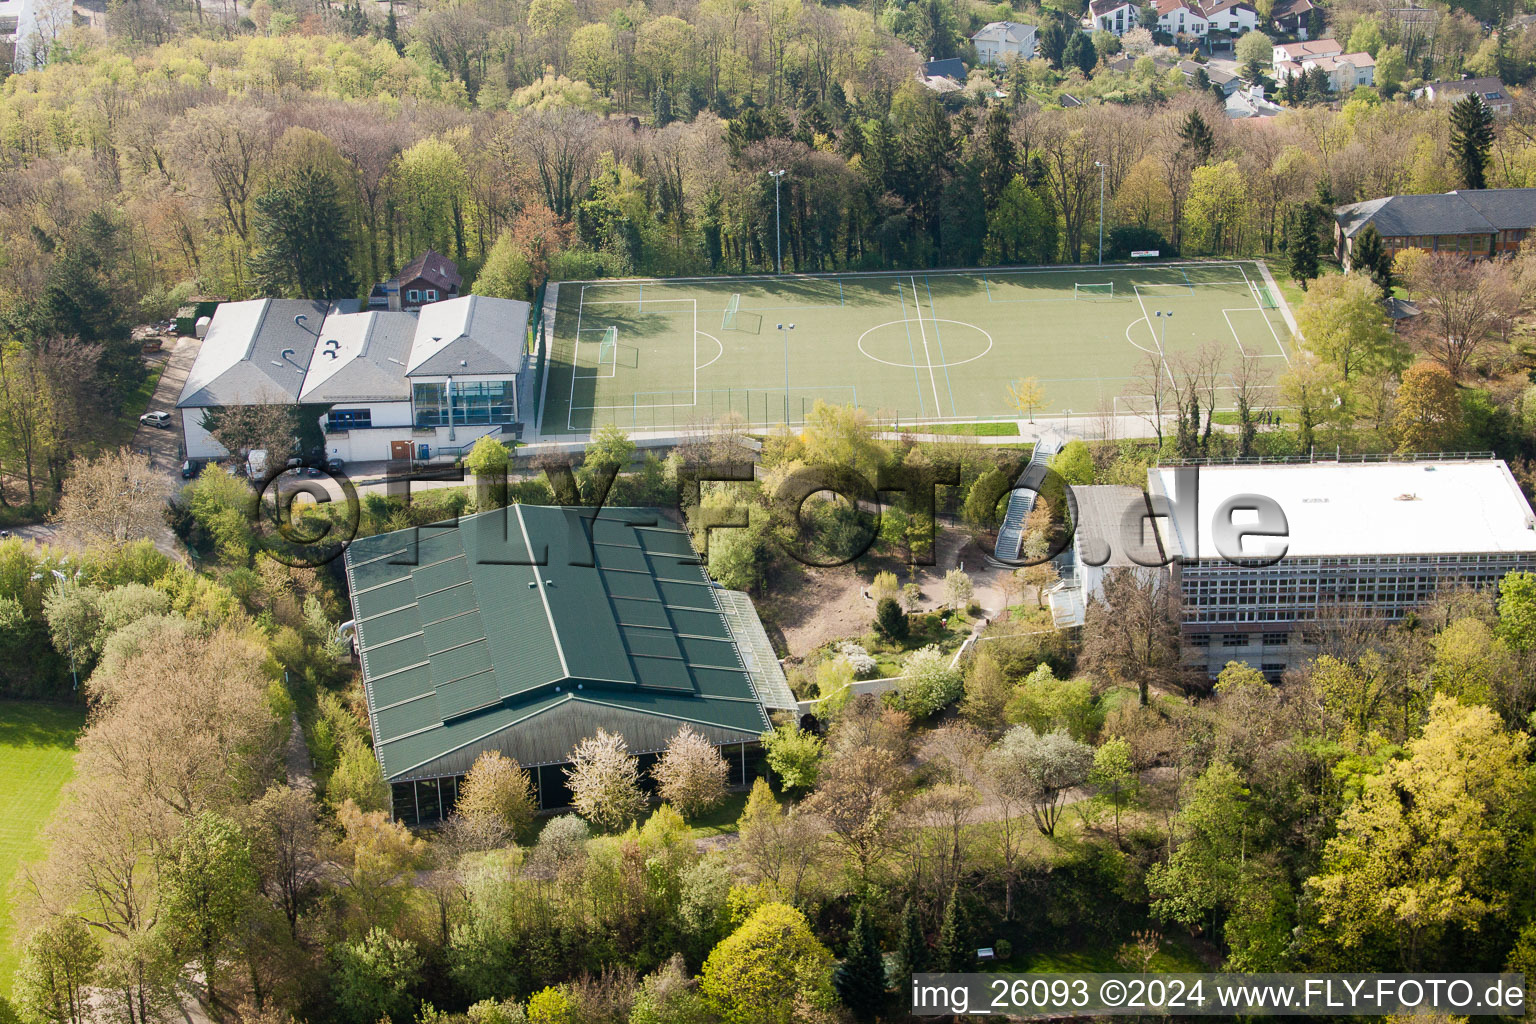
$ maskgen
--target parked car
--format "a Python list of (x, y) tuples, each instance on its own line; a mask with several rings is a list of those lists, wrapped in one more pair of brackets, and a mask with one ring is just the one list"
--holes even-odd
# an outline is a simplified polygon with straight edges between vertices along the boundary
[(199, 475), (206, 465), (205, 461), (199, 460), (189, 460), (182, 461), (181, 468), (181, 478), (190, 480)]
[(333, 457), (326, 460), (325, 466), (328, 472), (334, 475), (343, 473), (345, 462), (341, 457)]
[(165, 429), (170, 427), (172, 418), (170, 413), (166, 411), (152, 411), (144, 414), (139, 417), (139, 423)]

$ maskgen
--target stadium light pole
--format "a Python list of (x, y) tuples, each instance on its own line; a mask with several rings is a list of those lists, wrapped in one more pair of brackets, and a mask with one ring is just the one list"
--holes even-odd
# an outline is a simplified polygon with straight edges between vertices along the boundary
[(1159, 320), (1159, 354), (1163, 357), (1165, 350), (1166, 322), (1174, 315), (1172, 311), (1155, 311), (1154, 316)]
[(783, 339), (785, 363), (785, 375), (784, 418), (786, 433), (789, 429), (790, 420), (789, 377), (789, 355), (788, 342), (789, 332), (794, 330), (795, 324), (778, 323), (776, 327)]
[(1098, 265), (1103, 266), (1103, 218), (1104, 206), (1105, 172), (1104, 164), (1100, 161), (1095, 161), (1096, 166), (1100, 169), (1101, 182), (1098, 221)]
[(767, 172), (775, 181), (775, 218), (776, 240), (776, 255), (777, 273), (782, 275), (782, 246), (780, 204), (780, 187), (783, 176), (787, 173), (785, 169), (780, 169)]

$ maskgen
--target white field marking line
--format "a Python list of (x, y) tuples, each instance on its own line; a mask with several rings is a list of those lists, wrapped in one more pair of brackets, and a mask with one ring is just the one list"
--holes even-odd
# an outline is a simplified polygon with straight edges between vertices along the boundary
[[(607, 411), (644, 408), (685, 408), (696, 407), (698, 403), (698, 368), (697, 364), (698, 352), (698, 308), (696, 299), (665, 299), (659, 300), (653, 298), (651, 302), (692, 302), (694, 314), (693, 360), (694, 364), (692, 392), (692, 400), (688, 403), (669, 403), (638, 405), (634, 403), (584, 406), (574, 406), (574, 391), (576, 376), (574, 369), (574, 354), (570, 404), (568, 414), (568, 430), (574, 430), (571, 418), (574, 411)], [(620, 302), (637, 304), (639, 300), (594, 300), (593, 304)], [(580, 314), (579, 312), (577, 333), (579, 340), (580, 326)], [(590, 375), (581, 379), (593, 379)], [(636, 392), (636, 394), (656, 392)]]
[(705, 332), (696, 332), (715, 342), (719, 350), (716, 356), (706, 363), (695, 369), (701, 369), (706, 368), (723, 357), (723, 344), (719, 339)]
[(1247, 352), (1235, 327), (1228, 314), (1232, 312), (1258, 312), (1267, 321), (1267, 317), (1261, 307), (1236, 307), (1232, 308), (1224, 308), (1222, 311), (1237, 346), (1242, 357), (1247, 359), (1262, 358), (1287, 358), (1283, 352), (1269, 354), (1255, 353), (1251, 354)]
[(1132, 339), (1131, 334), (1132, 329), (1137, 325), (1146, 321), (1145, 315), (1135, 320), (1128, 324), (1125, 333), (1127, 342), (1132, 347), (1147, 353), (1152, 354), (1156, 353), (1154, 349), (1147, 349), (1137, 343)]
[(925, 356), (925, 361), (928, 367), (936, 411), (942, 409), (937, 390), (936, 379), (926, 338), (926, 331), (921, 314), (921, 308), (915, 281), (915, 275), (911, 275), (909, 280), (914, 290), (914, 308), (918, 319)]
[(1143, 318), (1146, 322), (1152, 335), (1153, 342), (1157, 347), (1157, 353), (1171, 384), (1176, 384), (1158, 336), (1158, 332), (1153, 327), (1153, 320), (1146, 310), (1140, 291), (1140, 287), (1133, 284), (1133, 290), (1136, 295), (1138, 303), (1142, 310)]
[(583, 284), (578, 299), (578, 322), (574, 338), (571, 365), (571, 371), (570, 392), (568, 402), (567, 431), (574, 430), (572, 419), (574, 408), (574, 394), (576, 382), (582, 318), (585, 302), (585, 291), (589, 285)]
[[(1260, 310), (1261, 314), (1275, 341), (1280, 357), (1284, 358), (1289, 366), (1290, 362), (1289, 357), (1280, 338), (1267, 314), (1263, 309), (1263, 304), (1256, 285), (1249, 279), (1245, 269), (1238, 265), (1245, 280), (1249, 282), (1249, 287), (1254, 296), (1256, 305)], [(1280, 301), (1277, 296), (1276, 302)]]
[[(863, 332), (856, 343), (860, 354), (878, 363), (902, 369), (910, 368), (916, 370), (924, 368), (922, 364), (912, 363), (904, 364), (873, 355), (863, 348), (863, 341), (869, 334), (890, 326), (911, 323), (913, 318), (905, 318), (876, 325)], [(943, 361), (935, 365), (939, 368), (954, 367), (978, 360), (989, 353), (996, 343), (988, 331), (968, 322), (944, 318), (932, 317), (929, 322), (953, 324), (972, 328), (986, 337), (988, 344), (986, 348), (974, 356), (952, 362)]]

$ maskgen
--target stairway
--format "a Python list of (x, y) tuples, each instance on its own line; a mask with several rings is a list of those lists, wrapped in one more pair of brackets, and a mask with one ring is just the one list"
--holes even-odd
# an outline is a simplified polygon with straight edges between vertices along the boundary
[[(1005, 564), (1018, 561), (1024, 537), (1024, 528), (1035, 502), (1036, 492), (1032, 490), (1012, 490), (1002, 525), (999, 531), (993, 559), (989, 559), (989, 564)], [(1033, 467), (1046, 466), (1061, 448), (1061, 439), (1054, 437), (1048, 438), (1042, 437), (1036, 444), (1029, 462), (1021, 473), (1015, 486), (1022, 485), (1031, 480), (1039, 481), (1041, 471)]]

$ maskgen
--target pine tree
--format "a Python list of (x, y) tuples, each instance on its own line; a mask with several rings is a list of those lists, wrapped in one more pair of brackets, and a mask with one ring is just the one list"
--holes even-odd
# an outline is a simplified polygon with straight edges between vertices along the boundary
[(1067, 71), (1074, 67), (1082, 71), (1085, 76), (1090, 74), (1097, 63), (1097, 52), (1085, 32), (1073, 32), (1064, 48), (1062, 58), (1062, 70)]
[(658, 87), (653, 97), (653, 123), (656, 128), (664, 127), (673, 120), (672, 104), (670, 95), (665, 87)]
[(1289, 231), (1289, 270), (1293, 279), (1305, 289), (1308, 282), (1318, 276), (1319, 251), (1316, 208), (1311, 204), (1303, 204), (1294, 213), (1294, 222)]
[(886, 981), (884, 963), (873, 924), (866, 907), (861, 905), (857, 911), (846, 957), (833, 973), (833, 984), (840, 998), (859, 1021), (874, 1021), (883, 1007), (886, 994)]
[(247, 261), (255, 284), (263, 295), (311, 298), (345, 298), (356, 294), (357, 283), (350, 266), (352, 221), (334, 178), (320, 169), (306, 167), (296, 170), (253, 199), (254, 247)]
[(935, 968), (942, 972), (965, 972), (974, 966), (974, 956), (970, 944), (969, 928), (957, 884), (952, 888), (942, 919), (938, 947), (935, 953)]
[(1464, 187), (1471, 189), (1482, 189), (1486, 187), (1485, 169), (1494, 139), (1492, 112), (1476, 93), (1470, 93), (1452, 107), (1450, 118), (1451, 134), (1451, 155), (1461, 175)]
[(1215, 142), (1214, 136), (1208, 124), (1198, 111), (1191, 110), (1177, 133), (1184, 146), (1191, 150), (1199, 163), (1204, 164), (1209, 160), (1214, 150)]
[(393, 4), (389, 8), (384, 30), (384, 37), (396, 49), (397, 53), (403, 54), (403, 46), (399, 38), (398, 25), (397, 19)]
[(929, 953), (916, 908), (909, 897), (903, 907), (894, 968), (894, 975), (902, 985), (914, 974), (926, 971), (929, 965)]
[(1368, 274), (1382, 290), (1384, 295), (1390, 296), (1394, 284), (1392, 272), (1392, 257), (1385, 249), (1382, 238), (1374, 225), (1369, 224), (1355, 237), (1350, 254), (1351, 269), (1359, 273)]

